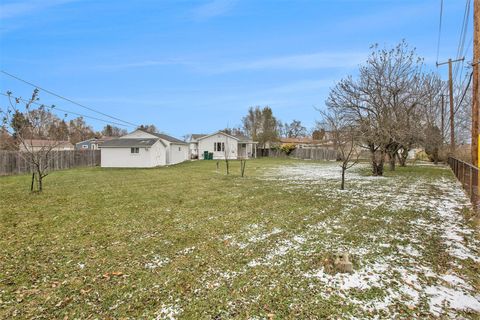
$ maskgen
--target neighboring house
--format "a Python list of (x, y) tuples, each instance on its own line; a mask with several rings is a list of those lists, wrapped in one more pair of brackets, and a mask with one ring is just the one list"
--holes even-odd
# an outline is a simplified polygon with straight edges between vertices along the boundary
[[(207, 135), (203, 135), (196, 137), (195, 141), (191, 140), (190, 144), (191, 148), (196, 148), (199, 159), (202, 159), (205, 152), (213, 153), (213, 159), (225, 159), (226, 156), (229, 159), (237, 159), (256, 158), (256, 144), (259, 142), (255, 142), (250, 138), (240, 135), (230, 135), (220, 131), (213, 134)], [(197, 145), (192, 147), (192, 144)]]
[(74, 150), (74, 146), (68, 141), (47, 140), (37, 139), (27, 140), (29, 139), (25, 140), (25, 145), (21, 143), (19, 146), (19, 151), (35, 151), (33, 152), (44, 150), (48, 150), (52, 147), (54, 147), (50, 150), (61, 151)]
[(75, 144), (75, 149), (78, 150), (99, 150), (101, 145), (106, 141), (108, 141), (114, 139), (114, 137), (102, 137), (100, 138), (95, 138), (89, 139), (79, 142)]
[(187, 143), (176, 138), (163, 134), (151, 133), (138, 129), (131, 133), (116, 139), (105, 141), (101, 146), (101, 167), (151, 167), (175, 164), (188, 160), (188, 156), (189, 152)]
[(207, 134), (192, 134), (190, 138), (189, 145), (189, 149), (190, 159), (199, 159), (198, 146), (198, 139), (202, 137), (207, 136)]
[(285, 144), (295, 145), (295, 147), (300, 149), (305, 148), (312, 148), (327, 147), (332, 145), (331, 141), (327, 140), (328, 139), (320, 140), (314, 140), (311, 138), (281, 138), (279, 139), (280, 145), (287, 145)]

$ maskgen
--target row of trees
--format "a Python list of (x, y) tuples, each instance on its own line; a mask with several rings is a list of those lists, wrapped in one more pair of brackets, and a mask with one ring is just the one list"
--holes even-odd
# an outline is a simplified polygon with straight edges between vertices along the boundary
[[(396, 162), (405, 167), (409, 151), (415, 147), (422, 147), (436, 163), (444, 142), (447, 119), (444, 114), (442, 123), (441, 93), (446, 84), (434, 73), (426, 71), (423, 61), (416, 53), (415, 49), (410, 49), (407, 42), (403, 41), (392, 49), (382, 49), (377, 46), (372, 46), (372, 52), (365, 64), (360, 67), (356, 77), (350, 76), (343, 79), (332, 88), (326, 102), (327, 111), (323, 113), (323, 122), (327, 130), (339, 132), (337, 144), (348, 142), (367, 149), (370, 153), (373, 175), (383, 175), (385, 161), (388, 161), (390, 170), (395, 170)], [(468, 122), (462, 114), (465, 108), (460, 104), (456, 111), (458, 118)]]
[[(4, 120), (0, 130), (1, 137), (0, 150), (17, 150), (21, 142), (21, 138), (26, 139), (56, 140), (59, 141), (70, 141), (72, 144), (95, 137), (107, 136), (114, 137), (125, 135), (127, 130), (108, 124), (100, 131), (94, 131), (92, 127), (86, 123), (83, 117), (78, 117), (67, 121), (63, 118), (59, 117), (51, 111), (54, 107), (49, 107), (42, 105), (36, 107), (32, 107), (32, 103), (27, 103), (28, 109), (24, 108), (16, 108), (9, 107), (9, 113), (4, 113)], [(34, 92), (35, 99), (38, 99), (38, 91)]]
[(264, 148), (268, 147), (268, 144), (277, 141), (281, 138), (302, 138), (307, 137), (312, 138), (315, 140), (321, 140), (325, 137), (325, 132), (324, 128), (318, 128), (318, 126), (310, 130), (309, 130), (298, 120), (294, 120), (289, 123), (278, 120), (273, 114), (272, 109), (268, 106), (262, 107), (257, 106), (255, 107), (250, 107), (246, 116), (242, 120), (243, 128), (226, 129), (230, 132), (241, 133), (246, 134), (259, 142), (259, 147)]

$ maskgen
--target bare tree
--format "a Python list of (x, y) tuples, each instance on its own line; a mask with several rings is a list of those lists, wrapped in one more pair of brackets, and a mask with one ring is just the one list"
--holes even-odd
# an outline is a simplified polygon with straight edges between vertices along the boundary
[(127, 134), (128, 133), (126, 129), (121, 128), (107, 124), (103, 129), (101, 132), (101, 135), (109, 137), (119, 137)]
[(307, 128), (302, 125), (301, 121), (297, 120), (293, 120), (290, 124), (288, 123), (284, 123), (280, 122), (278, 123), (278, 127), (279, 135), (286, 138), (298, 138), (307, 136)]
[(152, 133), (159, 133), (159, 131), (156, 127), (156, 126), (152, 124), (148, 125), (149, 124), (143, 125), (143, 124), (139, 126), (138, 129), (144, 130), (144, 131)]
[(368, 148), (371, 154), (372, 170), (373, 175), (383, 175), (383, 169), (385, 158), (389, 156), (390, 169), (395, 170), (396, 154), (404, 147), (404, 158), (413, 144), (417, 134), (410, 134), (416, 131), (415, 127), (419, 122), (419, 114), (418, 109), (424, 102), (430, 92), (424, 89), (431, 78), (423, 72), (423, 60), (416, 55), (415, 49), (411, 50), (404, 41), (391, 49), (379, 49), (377, 45), (372, 47), (372, 52), (365, 65), (360, 67), (358, 80), (350, 76), (340, 81), (331, 91), (326, 104), (332, 109), (336, 109), (357, 127), (363, 140), (363, 144)]
[(245, 171), (247, 160), (246, 158), (242, 158), (241, 160), (240, 158), (240, 169), (241, 177), (244, 177)]
[(331, 139), (334, 143), (340, 164), (341, 168), (341, 184), (340, 189), (345, 190), (345, 179), (346, 171), (358, 163), (359, 155), (358, 149), (359, 145), (358, 142), (359, 133), (355, 123), (352, 123), (350, 119), (344, 116), (336, 109), (329, 109), (327, 112), (321, 111), (320, 110), (323, 120), (322, 122), (331, 135)]
[[(31, 98), (27, 100), (13, 97), (11, 92), (7, 92), (9, 100), (9, 105), (5, 108), (0, 110), (2, 116), (3, 128), (12, 135), (21, 150), (20, 155), (25, 159), (32, 169), (31, 191), (41, 192), (43, 189), (43, 179), (49, 174), (49, 170), (51, 163), (57, 155), (58, 146), (64, 142), (46, 136), (46, 129), (51, 121), (51, 114), (46, 110), (46, 106), (38, 104), (38, 89), (34, 89)], [(33, 144), (35, 139), (42, 139), (42, 143), (38, 145)], [(24, 112), (21, 111), (20, 105), (23, 104)]]
[(271, 108), (266, 105), (263, 109), (258, 106), (254, 108), (249, 108), (247, 116), (242, 119), (244, 132), (251, 137), (254, 141), (258, 141), (261, 148), (265, 148), (269, 142), (273, 142), (278, 140), (278, 135), (279, 123), (274, 116)]
[[(230, 170), (229, 164), (230, 166), (229, 159), (229, 142), (228, 144), (229, 138), (227, 137), (225, 141), (226, 142), (221, 142), (220, 145), (221, 150), (224, 152), (224, 159), (226, 167), (226, 174), (229, 175), (229, 168)], [(218, 146), (217, 147), (218, 149)]]

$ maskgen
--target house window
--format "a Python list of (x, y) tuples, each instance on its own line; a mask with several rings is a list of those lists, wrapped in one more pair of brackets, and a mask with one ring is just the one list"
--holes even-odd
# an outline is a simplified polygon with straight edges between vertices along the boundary
[(138, 154), (139, 152), (139, 148), (137, 147), (132, 147), (131, 150), (131, 154)]
[(82, 149), (87, 149), (88, 147), (88, 145), (82, 145)]
[(225, 150), (225, 146), (224, 142), (215, 142), (214, 145), (214, 151), (223, 152)]

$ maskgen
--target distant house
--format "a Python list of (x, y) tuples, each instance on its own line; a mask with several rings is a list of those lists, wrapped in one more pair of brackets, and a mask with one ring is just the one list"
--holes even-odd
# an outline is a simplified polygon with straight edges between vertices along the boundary
[(75, 149), (78, 150), (99, 150), (101, 145), (106, 141), (108, 141), (114, 139), (114, 137), (103, 137), (99, 138), (93, 138), (82, 141), (75, 144)]
[(203, 137), (208, 135), (206, 134), (192, 134), (190, 138), (189, 145), (189, 149), (190, 159), (197, 159), (199, 158), (198, 147), (198, 139)]
[(250, 138), (242, 135), (231, 135), (221, 131), (207, 135), (192, 135), (192, 138), (190, 142), (190, 150), (196, 150), (199, 159), (204, 159), (205, 152), (209, 153), (213, 153), (213, 159), (225, 159), (226, 157), (229, 159), (239, 159), (256, 158), (256, 144), (259, 143), (254, 141)]
[(189, 152), (187, 143), (178, 139), (165, 134), (150, 133), (140, 129), (137, 129), (131, 133), (116, 139), (106, 141), (100, 146), (101, 154), (101, 167), (151, 167), (176, 164), (187, 160)]
[(68, 141), (49, 140), (39, 139), (34, 139), (30, 140), (26, 139), (24, 144), (21, 143), (19, 146), (19, 151), (33, 151), (33, 152), (52, 149), (50, 150), (61, 151), (74, 150), (74, 146)]
[(279, 139), (280, 145), (287, 145), (285, 144), (295, 145), (295, 147), (300, 149), (305, 148), (310, 148), (327, 147), (332, 145), (331, 141), (327, 139), (321, 140), (315, 140), (311, 138), (307, 137), (303, 137), (301, 138), (281, 138)]

